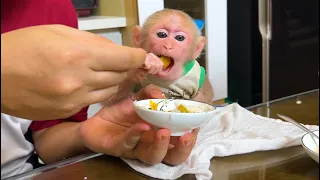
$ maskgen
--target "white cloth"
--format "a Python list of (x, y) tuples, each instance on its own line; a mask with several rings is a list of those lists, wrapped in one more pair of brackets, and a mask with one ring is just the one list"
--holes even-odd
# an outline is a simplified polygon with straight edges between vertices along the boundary
[[(217, 110), (213, 118), (202, 125), (199, 132), (196, 144), (191, 154), (187, 160), (179, 166), (171, 167), (164, 164), (151, 165), (147, 165), (136, 160), (122, 159), (135, 170), (151, 177), (163, 179), (175, 179), (185, 174), (194, 174), (198, 180), (209, 180), (212, 176), (212, 172), (209, 170), (211, 157), (220, 157), (259, 151), (273, 150), (298, 145), (300, 145), (300, 138), (306, 133), (290, 123), (279, 120), (264, 117), (257, 115), (235, 103)], [(318, 130), (320, 126), (306, 125), (307, 128), (311, 130)]]
[(29, 127), (32, 121), (16, 117), (1, 113), (1, 178), (3, 178), (15, 175), (29, 171), (33, 169), (33, 165), (27, 162), (27, 161), (32, 154), (34, 150), (34, 146), (30, 142), (26, 140), (24, 136), (28, 130)]

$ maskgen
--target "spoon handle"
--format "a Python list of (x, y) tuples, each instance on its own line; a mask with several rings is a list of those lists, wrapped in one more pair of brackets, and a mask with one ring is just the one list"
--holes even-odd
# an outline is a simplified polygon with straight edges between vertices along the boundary
[(319, 140), (319, 137), (317, 136), (311, 131), (305, 127), (303, 126), (299, 123), (292, 119), (288, 117), (283, 115), (277, 114), (279, 117), (297, 126), (308, 133), (315, 138)]

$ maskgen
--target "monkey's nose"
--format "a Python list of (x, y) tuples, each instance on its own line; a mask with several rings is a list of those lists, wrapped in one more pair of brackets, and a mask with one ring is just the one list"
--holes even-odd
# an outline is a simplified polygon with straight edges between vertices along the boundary
[(167, 50), (172, 50), (175, 49), (171, 46), (165, 46), (163, 47)]

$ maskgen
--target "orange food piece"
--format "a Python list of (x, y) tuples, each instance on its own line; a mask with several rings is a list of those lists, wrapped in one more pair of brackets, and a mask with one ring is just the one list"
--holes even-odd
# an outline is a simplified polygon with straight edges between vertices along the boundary
[(156, 110), (157, 111), (158, 104), (150, 100), (150, 102), (149, 100), (150, 106), (152, 110)]
[(177, 109), (181, 112), (184, 113), (190, 113), (190, 111), (188, 111), (186, 107), (181, 104), (180, 104)]
[(162, 56), (159, 58), (163, 61), (164, 65), (163, 67), (164, 69), (168, 67), (171, 63), (171, 62), (170, 58), (163, 56)]

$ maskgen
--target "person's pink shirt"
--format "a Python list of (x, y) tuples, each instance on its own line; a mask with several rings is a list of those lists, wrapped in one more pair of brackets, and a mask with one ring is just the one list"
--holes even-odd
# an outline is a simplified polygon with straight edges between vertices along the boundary
[[(39, 25), (54, 24), (61, 24), (78, 29), (78, 23), (77, 14), (71, 1), (72, 0), (1, 0), (1, 34), (14, 30), (27, 27)], [(31, 131), (35, 131), (50, 127), (54, 125), (58, 124), (64, 121), (83, 121), (87, 119), (87, 113), (88, 107), (84, 107), (81, 111), (70, 117), (65, 119), (61, 119), (41, 121), (33, 121), (30, 127)], [(19, 47), (17, 47), (17, 51), (19, 51)]]

